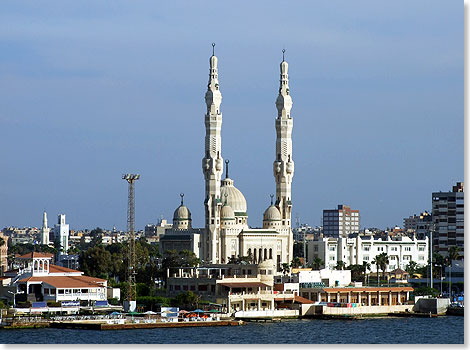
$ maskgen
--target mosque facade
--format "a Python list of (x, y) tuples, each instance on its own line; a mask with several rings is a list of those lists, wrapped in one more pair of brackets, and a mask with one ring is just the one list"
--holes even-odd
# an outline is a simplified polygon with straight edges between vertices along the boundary
[[(290, 263), (293, 257), (293, 236), (291, 228), (291, 219), (292, 205), (291, 188), (294, 171), (294, 163), (292, 155), (292, 136), (293, 120), (291, 115), (292, 101), (289, 90), (288, 64), (284, 59), (284, 50), (283, 59), (280, 65), (280, 87), (276, 102), (277, 114), (275, 121), (276, 139), (273, 172), (276, 185), (276, 195), (271, 197), (271, 205), (264, 211), (262, 228), (250, 228), (248, 224), (247, 203), (241, 191), (235, 187), (234, 180), (229, 177), (229, 161), (222, 158), (222, 141), (221, 137), (222, 119), (221, 105), (222, 99), (218, 77), (218, 58), (213, 54), (210, 58), (210, 66), (208, 87), (205, 97), (207, 109), (205, 116), (205, 149), (202, 166), (205, 182), (205, 228), (192, 228), (191, 212), (184, 204), (181, 194), (181, 205), (174, 211), (173, 226), (160, 238), (160, 248), (162, 252), (171, 249), (181, 250), (185, 249), (192, 250), (205, 264), (224, 264), (238, 257), (251, 257), (254, 264), (270, 260), (279, 272), (283, 263)], [(225, 164), (225, 177), (222, 178)]]

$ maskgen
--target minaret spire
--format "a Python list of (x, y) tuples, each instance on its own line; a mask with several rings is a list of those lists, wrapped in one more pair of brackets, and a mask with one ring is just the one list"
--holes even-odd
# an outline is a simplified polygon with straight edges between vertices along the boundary
[(41, 231), (41, 244), (45, 245), (49, 245), (50, 242), (49, 237), (50, 232), (50, 228), (48, 228), (48, 224), (47, 215), (46, 211), (44, 209), (43, 216), (43, 225)]
[(183, 203), (184, 197), (184, 193), (180, 193), (181, 201), (181, 205), (183, 205), (184, 201)]
[(227, 159), (225, 160), (226, 168), (226, 177), (225, 177), (226, 179), (229, 178), (229, 171), (228, 173), (229, 169), (229, 162), (231, 162)]
[(276, 183), (276, 205), (280, 211), (282, 219), (282, 225), (291, 228), (291, 209), (292, 205), (291, 192), (291, 184), (294, 171), (294, 163), (292, 157), (292, 136), (293, 120), (291, 116), (292, 100), (289, 89), (288, 68), (288, 64), (285, 60), (285, 49), (283, 49), (283, 60), (280, 64), (280, 82), (279, 93), (276, 102), (277, 112), (277, 117), (275, 121), (276, 135), (276, 158), (274, 162), (274, 175)]
[(273, 200), (274, 194), (270, 194), (271, 202), (271, 207), (273, 204)]
[(201, 259), (214, 263), (218, 263), (220, 258), (220, 249), (219, 244), (220, 228), (218, 223), (222, 202), (220, 195), (220, 189), (223, 170), (223, 161), (221, 147), (221, 137), (222, 115), (220, 108), (222, 97), (219, 87), (218, 74), (218, 59), (215, 55), (215, 43), (212, 43), (212, 55), (210, 61), (209, 79), (205, 96), (206, 107), (205, 122), (206, 131), (205, 140), (205, 155), (202, 161), (202, 166), (205, 179), (205, 189), (206, 195), (205, 202), (206, 229), (201, 241), (202, 253)]

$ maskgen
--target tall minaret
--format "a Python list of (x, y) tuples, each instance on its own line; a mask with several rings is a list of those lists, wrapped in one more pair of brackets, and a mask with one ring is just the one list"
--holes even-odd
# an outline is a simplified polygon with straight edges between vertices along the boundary
[(276, 140), (276, 159), (273, 167), (276, 184), (276, 206), (279, 210), (281, 214), (282, 224), (283, 227), (291, 227), (291, 210), (292, 206), (291, 191), (291, 185), (294, 172), (294, 163), (292, 157), (292, 139), (291, 137), (293, 125), (293, 120), (290, 113), (292, 106), (292, 101), (289, 90), (288, 81), (288, 64), (284, 59), (285, 50), (283, 50), (283, 60), (280, 65), (280, 83), (279, 94), (276, 101), (276, 105), (278, 113), (275, 123), (277, 137)]
[(41, 244), (45, 245), (49, 245), (50, 242), (49, 239), (50, 228), (48, 228), (47, 219), (47, 215), (46, 211), (44, 211), (43, 216), (43, 224), (41, 232)]
[(205, 117), (206, 136), (205, 137), (205, 156), (202, 161), (202, 166), (205, 179), (206, 198), (205, 199), (205, 217), (206, 221), (205, 226), (206, 230), (201, 243), (201, 257), (204, 261), (215, 263), (219, 262), (220, 257), (218, 256), (220, 231), (219, 214), (222, 204), (220, 197), (220, 187), (223, 168), (223, 160), (221, 154), (221, 137), (222, 115), (220, 111), (220, 106), (222, 98), (219, 88), (217, 64), (218, 60), (214, 53), (215, 43), (212, 43), (213, 53), (210, 59), (210, 68), (208, 89), (205, 95), (207, 110)]

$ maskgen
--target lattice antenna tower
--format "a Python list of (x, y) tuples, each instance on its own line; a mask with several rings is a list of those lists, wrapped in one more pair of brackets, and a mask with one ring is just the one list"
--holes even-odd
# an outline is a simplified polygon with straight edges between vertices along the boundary
[(136, 272), (136, 264), (135, 241), (135, 210), (134, 189), (135, 181), (140, 178), (140, 174), (125, 174), (121, 177), (128, 182), (128, 201), (127, 222), (129, 251), (128, 262), (128, 280), (129, 286), (128, 301), (136, 301), (136, 282), (135, 278)]

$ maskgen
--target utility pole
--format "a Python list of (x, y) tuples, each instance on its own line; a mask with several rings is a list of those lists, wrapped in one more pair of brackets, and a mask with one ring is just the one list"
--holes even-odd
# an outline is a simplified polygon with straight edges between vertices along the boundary
[(135, 282), (136, 269), (135, 237), (135, 212), (134, 189), (135, 181), (140, 178), (140, 174), (125, 174), (121, 177), (128, 182), (128, 206), (127, 217), (128, 239), (128, 278), (129, 289), (128, 293), (127, 302), (125, 306), (126, 311), (131, 312), (135, 311), (136, 307), (136, 280)]

